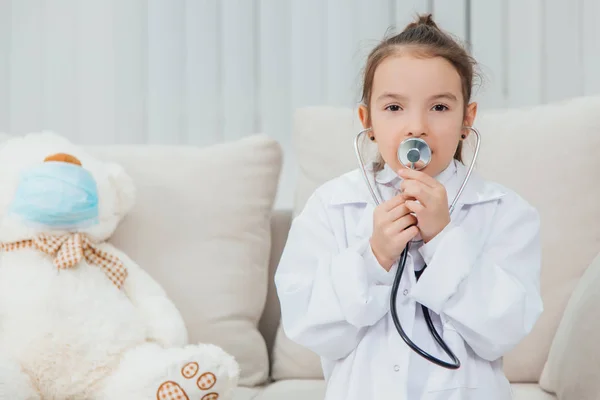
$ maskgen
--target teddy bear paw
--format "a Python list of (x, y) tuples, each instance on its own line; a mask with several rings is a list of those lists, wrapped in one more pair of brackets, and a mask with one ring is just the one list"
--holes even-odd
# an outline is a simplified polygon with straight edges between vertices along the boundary
[(166, 381), (161, 384), (157, 392), (157, 400), (190, 400), (188, 393), (183, 387), (179, 383), (192, 380), (194, 381), (194, 392), (200, 390), (203, 395), (200, 400), (219, 400), (219, 393), (215, 391), (211, 391), (217, 383), (217, 376), (212, 372), (206, 372), (200, 373), (200, 367), (198, 363), (194, 362), (189, 362), (181, 368), (181, 379), (178, 383), (174, 381)]

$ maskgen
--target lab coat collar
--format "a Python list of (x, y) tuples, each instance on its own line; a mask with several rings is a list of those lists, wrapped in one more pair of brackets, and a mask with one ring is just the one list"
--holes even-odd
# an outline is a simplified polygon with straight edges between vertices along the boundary
[[(374, 178), (377, 183), (385, 185), (390, 185), (397, 189), (399, 189), (402, 180), (392, 168), (386, 163), (383, 168), (379, 171), (374, 174), (375, 178)], [(438, 175), (434, 178), (444, 185), (446, 185), (451, 178), (456, 174), (457, 168), (457, 161), (453, 160), (446, 169), (445, 169)], [(371, 171), (373, 168), (371, 165)]]
[[(340, 185), (339, 189), (331, 196), (330, 205), (360, 204), (368, 204), (374, 208), (376, 205), (364, 181), (361, 169), (359, 169), (347, 174), (346, 177), (349, 181), (347, 185)], [(486, 181), (473, 171), (469, 181), (456, 205), (456, 209), (466, 205), (478, 204), (498, 199), (505, 195), (505, 191), (498, 186)], [(445, 186), (448, 193), (448, 206), (452, 202), (462, 183), (468, 171), (468, 167), (454, 159), (449, 167), (436, 177)], [(401, 180), (391, 168), (385, 168), (381, 171), (374, 173), (372, 164), (366, 167), (366, 174), (373, 188), (381, 190), (391, 184), (396, 190)]]
[[(361, 169), (348, 173), (345, 177), (350, 181), (345, 185), (340, 185), (339, 189), (330, 200), (330, 206), (361, 205), (365, 206), (359, 217), (354, 234), (359, 238), (368, 237), (372, 232), (372, 215), (376, 204), (365, 184)], [(486, 181), (473, 171), (467, 184), (455, 207), (454, 213), (458, 212), (464, 206), (484, 203), (501, 198), (506, 194), (499, 186)], [(464, 180), (469, 168), (456, 160), (449, 167), (436, 177), (446, 188), (448, 195), (448, 205), (449, 207)], [(387, 198), (396, 193), (401, 181), (391, 169), (380, 171), (374, 174), (372, 166), (366, 168), (368, 178), (373, 188), (377, 184), (378, 193), (382, 193)]]

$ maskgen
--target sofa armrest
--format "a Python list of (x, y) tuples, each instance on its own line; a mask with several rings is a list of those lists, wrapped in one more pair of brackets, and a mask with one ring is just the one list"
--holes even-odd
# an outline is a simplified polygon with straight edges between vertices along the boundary
[(269, 278), (267, 298), (264, 310), (259, 323), (259, 329), (265, 340), (268, 348), (269, 356), (272, 354), (273, 344), (280, 321), (280, 307), (274, 283), (274, 275), (284, 248), (288, 235), (292, 219), (292, 210), (274, 210), (271, 219), (271, 249), (269, 267)]

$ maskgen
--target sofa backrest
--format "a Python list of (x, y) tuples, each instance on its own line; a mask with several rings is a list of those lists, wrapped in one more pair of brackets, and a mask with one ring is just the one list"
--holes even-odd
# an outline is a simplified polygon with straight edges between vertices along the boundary
[(280, 322), (280, 307), (274, 283), (274, 275), (286, 242), (292, 218), (292, 209), (287, 210), (275, 210), (271, 218), (271, 245), (269, 265), (268, 291), (264, 309), (258, 327), (265, 340), (270, 360), (272, 357), (275, 341)]

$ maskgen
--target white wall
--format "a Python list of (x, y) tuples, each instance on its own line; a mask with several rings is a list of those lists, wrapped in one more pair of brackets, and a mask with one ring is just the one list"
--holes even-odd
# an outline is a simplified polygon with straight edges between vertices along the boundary
[(355, 105), (360, 94), (360, 70), (366, 54), (390, 27), (402, 28), (416, 11), (432, 11), (439, 25), (467, 41), (486, 76), (485, 87), (476, 94), (483, 108), (537, 104), (583, 94), (600, 93), (600, 27), (600, 3), (596, 0), (191, 0), (0, 0), (0, 131), (16, 133), (46, 129), (56, 130), (82, 143), (157, 143), (206, 145), (262, 131), (281, 141), (287, 153), (278, 207), (291, 205), (295, 166), (290, 141), (291, 119), (294, 108), (314, 104)]

